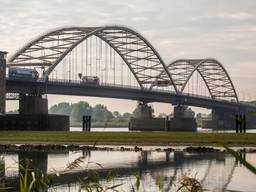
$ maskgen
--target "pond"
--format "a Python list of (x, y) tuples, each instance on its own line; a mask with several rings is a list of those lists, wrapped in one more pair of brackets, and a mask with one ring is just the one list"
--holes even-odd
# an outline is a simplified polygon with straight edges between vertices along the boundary
[[(256, 188), (256, 176), (249, 171), (235, 160), (235, 158), (223, 151), (215, 150), (208, 152), (199, 153), (194, 151), (190, 152), (183, 147), (178, 147), (173, 150), (163, 147), (144, 147), (136, 151), (131, 148), (121, 148), (110, 150), (103, 149), (91, 150), (63, 151), (48, 152), (42, 151), (2, 151), (0, 155), (2, 156), (1, 164), (4, 170), (1, 176), (4, 177), (6, 182), (14, 185), (18, 183), (17, 177), (19, 172), (18, 163), (19, 160), (27, 158), (32, 160), (34, 166), (53, 177), (54, 185), (47, 191), (81, 191), (82, 179), (88, 175), (88, 172), (97, 174), (103, 186), (107, 186), (120, 185), (117, 191), (130, 191), (137, 186), (136, 181), (140, 180), (139, 187), (139, 191), (176, 191), (179, 187), (184, 176), (195, 178), (206, 189), (213, 191), (236, 190), (253, 192)], [(245, 153), (241, 153), (241, 156), (254, 165), (256, 165), (256, 152), (249, 152)], [(111, 170), (112, 181), (107, 182), (106, 179)]]

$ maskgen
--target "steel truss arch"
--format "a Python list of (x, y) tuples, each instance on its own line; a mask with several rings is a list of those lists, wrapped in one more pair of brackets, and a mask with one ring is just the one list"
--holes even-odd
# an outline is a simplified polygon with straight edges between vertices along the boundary
[[(199, 73), (207, 88), (212, 99), (221, 98), (229, 98), (234, 99), (239, 102), (237, 94), (235, 88), (231, 79), (229, 75), (224, 67), (220, 62), (215, 59), (207, 58), (209, 59), (179, 59), (174, 61), (170, 63), (167, 67), (170, 73), (177, 88), (179, 93), (182, 93), (195, 71)], [(159, 74), (160, 78), (162, 74)]]
[[(87, 39), (92, 36), (96, 36), (104, 41), (117, 52), (127, 65), (142, 89), (146, 88), (155, 82), (156, 77), (161, 73), (161, 80), (166, 81), (170, 81), (176, 92), (178, 91), (173, 81), (172, 77), (161, 57), (148, 40), (138, 33), (131, 29), (121, 26), (105, 26), (103, 27), (70, 27), (54, 30), (40, 36), (26, 45), (14, 54), (8, 61), (8, 66), (36, 66), (40, 67), (43, 66), (48, 67), (44, 75), (49, 75), (54, 69), (74, 48)], [(144, 56), (136, 56), (136, 53), (144, 54)]]

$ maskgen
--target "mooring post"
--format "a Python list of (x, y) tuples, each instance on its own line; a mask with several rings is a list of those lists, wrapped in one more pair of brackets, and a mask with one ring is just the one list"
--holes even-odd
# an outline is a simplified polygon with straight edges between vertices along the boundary
[(239, 117), (239, 129), (241, 134), (243, 132), (242, 127), (243, 119), (242, 118), (242, 114), (240, 114)]
[(169, 131), (169, 120), (168, 116), (166, 116), (165, 121), (165, 131)]
[(85, 119), (85, 131), (88, 131), (88, 126), (89, 128), (88, 121), (88, 116), (86, 114)]
[(85, 118), (87, 117), (83, 116), (82, 117), (82, 131), (85, 131), (85, 127), (86, 119)]
[(243, 125), (243, 132), (246, 133), (246, 115), (244, 113), (243, 117), (243, 121), (242, 119)]
[(237, 121), (239, 121), (238, 118), (239, 118), (238, 115), (235, 115), (235, 120), (236, 128), (236, 132), (237, 134), (239, 130), (238, 127), (239, 122)]
[(89, 125), (88, 130), (90, 133), (91, 129), (91, 116), (88, 116), (88, 123)]

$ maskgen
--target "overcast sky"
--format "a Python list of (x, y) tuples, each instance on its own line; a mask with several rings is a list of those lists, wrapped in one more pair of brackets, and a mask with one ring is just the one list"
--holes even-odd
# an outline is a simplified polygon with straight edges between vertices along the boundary
[[(50, 29), (62, 26), (98, 26), (114, 24), (126, 25), (138, 31), (151, 42), (161, 55), (166, 63), (168, 63), (177, 58), (215, 58), (223, 63), (231, 77), (239, 94), (240, 99), (256, 99), (256, 30), (256, 0), (145, 0), (131, 0), (127, 1), (121, 0), (32, 0), (1, 0), (0, 5), (0, 49), (12, 53), (26, 42), (40, 34)], [(96, 103), (104, 103), (112, 110), (118, 110), (122, 112), (132, 110), (137, 102), (130, 102), (119, 100), (73, 97), (62, 97), (63, 100), (74, 102), (81, 99), (89, 101), (93, 105)], [(168, 112), (169, 106), (156, 104), (156, 112)], [(59, 97), (49, 97), (49, 105), (56, 103)], [(13, 107), (13, 104), (8, 104), (8, 107)]]

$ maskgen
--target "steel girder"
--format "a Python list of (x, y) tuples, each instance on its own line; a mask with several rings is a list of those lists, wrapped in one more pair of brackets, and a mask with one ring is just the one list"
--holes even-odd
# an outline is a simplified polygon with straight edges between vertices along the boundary
[[(78, 45), (91, 36), (97, 36), (111, 46), (120, 56), (128, 66), (130, 70), (133, 74), (141, 88), (144, 89), (149, 87), (154, 83), (156, 78), (157, 78), (163, 81), (170, 81), (176, 92), (178, 91), (169, 72), (161, 57), (151, 44), (141, 35), (133, 30), (126, 27), (118, 26), (106, 26), (104, 27), (73, 27), (57, 29), (40, 36), (26, 45), (14, 54), (8, 61), (8, 66), (31, 66), (46, 67), (45, 75), (49, 75), (65, 56), (71, 52)], [(159, 77), (159, 73), (161, 73), (161, 77)]]
[(227, 98), (234, 99), (239, 102), (237, 94), (231, 79), (223, 65), (218, 61), (214, 59), (179, 59), (181, 60), (176, 60), (168, 65), (167, 67), (179, 92), (183, 92), (188, 82), (196, 70), (199, 73), (203, 80), (213, 100), (214, 99)]

